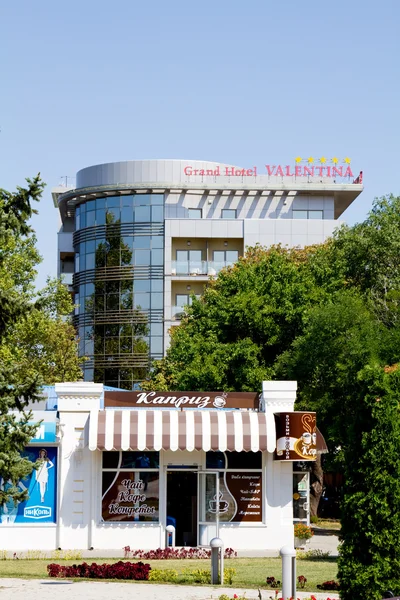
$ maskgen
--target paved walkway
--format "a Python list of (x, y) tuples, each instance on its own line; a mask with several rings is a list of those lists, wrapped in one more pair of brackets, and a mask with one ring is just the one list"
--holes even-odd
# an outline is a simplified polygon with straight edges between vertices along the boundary
[[(219, 595), (226, 593), (231, 599), (234, 593), (240, 595), (246, 592), (246, 600), (258, 600), (258, 590), (241, 590), (234, 588), (195, 587), (179, 585), (145, 584), (129, 582), (118, 583), (110, 582), (73, 582), (62, 580), (37, 580), (8, 579), (2, 578), (0, 582), (0, 600), (26, 600), (30, 598), (44, 600), (70, 600), (115, 600), (161, 600), (218, 600)], [(324, 594), (314, 594), (318, 600), (323, 600), (327, 598), (338, 599), (339, 595), (322, 593)], [(262, 590), (262, 600), (268, 600), (275, 597), (275, 592)], [(310, 598), (310, 593), (298, 592), (297, 598)]]

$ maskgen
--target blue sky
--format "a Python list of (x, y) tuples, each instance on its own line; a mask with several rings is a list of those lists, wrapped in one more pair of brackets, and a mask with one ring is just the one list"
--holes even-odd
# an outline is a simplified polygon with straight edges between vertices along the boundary
[(0, 187), (11, 190), (39, 171), (48, 184), (34, 224), (43, 258), (37, 283), (42, 286), (47, 275), (56, 274), (57, 211), (52, 204), (50, 190), (60, 182), (62, 176), (74, 176), (78, 169), (101, 162), (145, 158), (181, 158), (211, 160), (244, 166), (294, 163), (294, 156), (351, 156), (353, 172), (364, 171), (365, 190), (343, 216), (350, 224), (364, 219), (375, 197), (389, 193), (400, 194), (399, 160), (400, 46), (398, 31), (400, 1), (340, 0), (333, 2), (286, 0), (204, 0), (200, 3), (178, 0), (115, 0), (21, 1), (4, 3), (0, 8), (0, 76)]

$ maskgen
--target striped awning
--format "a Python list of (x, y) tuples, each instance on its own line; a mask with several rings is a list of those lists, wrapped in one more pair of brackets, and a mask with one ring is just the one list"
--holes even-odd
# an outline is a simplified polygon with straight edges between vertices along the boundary
[(265, 413), (241, 411), (149, 410), (103, 410), (91, 413), (89, 429), (89, 450), (162, 450), (247, 451), (265, 451), (267, 447), (267, 426)]

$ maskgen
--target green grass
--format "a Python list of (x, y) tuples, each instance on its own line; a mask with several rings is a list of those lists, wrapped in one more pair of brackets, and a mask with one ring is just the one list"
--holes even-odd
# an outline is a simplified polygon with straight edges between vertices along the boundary
[[(225, 567), (231, 567), (237, 570), (231, 587), (242, 588), (266, 588), (266, 576), (272, 576), (281, 581), (281, 558), (233, 558), (225, 561)], [(47, 578), (47, 564), (54, 562), (67, 565), (84, 562), (113, 563), (118, 559), (100, 559), (92, 558), (75, 561), (35, 560), (0, 560), (0, 577), (27, 578)], [(297, 576), (304, 575), (307, 579), (305, 591), (317, 591), (317, 585), (327, 580), (335, 579), (337, 575), (337, 568), (336, 559), (331, 559), (313, 561), (305, 560), (297, 560)], [(175, 569), (181, 574), (185, 568), (194, 569), (198, 568), (207, 569), (211, 566), (209, 560), (154, 560), (152, 561), (143, 561), (158, 569)], [(136, 563), (136, 558), (131, 561)]]
[(341, 528), (341, 523), (339, 519), (326, 519), (320, 518), (316, 524), (315, 525), (320, 528), (339, 532)]

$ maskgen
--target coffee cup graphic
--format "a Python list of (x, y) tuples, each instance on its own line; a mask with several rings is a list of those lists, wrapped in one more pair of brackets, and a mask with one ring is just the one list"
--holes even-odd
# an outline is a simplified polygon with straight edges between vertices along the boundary
[(226, 403), (226, 399), (222, 396), (216, 396), (214, 399), (213, 403), (214, 407), (218, 408), (222, 408), (224, 407)]
[(219, 513), (219, 514), (227, 512), (229, 505), (228, 501), (222, 500), (223, 496), (221, 492), (219, 495), (219, 499), (217, 502), (217, 498), (215, 494), (213, 498), (209, 503), (209, 512), (213, 514)]
[(310, 445), (312, 442), (312, 437), (311, 433), (305, 432), (302, 435), (302, 440), (305, 445)]

